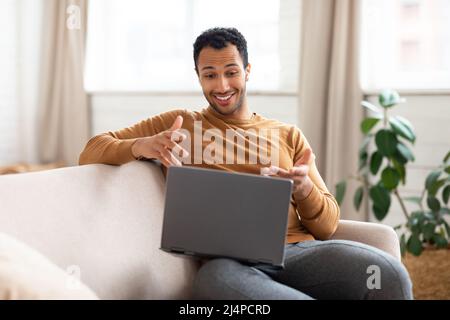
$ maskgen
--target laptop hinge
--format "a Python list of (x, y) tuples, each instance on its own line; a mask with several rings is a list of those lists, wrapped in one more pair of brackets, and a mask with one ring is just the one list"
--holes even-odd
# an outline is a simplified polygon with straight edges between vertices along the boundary
[(268, 264), (273, 264), (273, 261), (268, 259), (258, 259), (258, 262)]
[(254, 265), (262, 263), (264, 264), (268, 264), (273, 265), (272, 260), (264, 259), (246, 259), (244, 260), (251, 264), (256, 264)]
[(171, 247), (170, 250), (171, 252), (178, 253), (185, 253), (185, 249), (184, 248), (176, 247)]

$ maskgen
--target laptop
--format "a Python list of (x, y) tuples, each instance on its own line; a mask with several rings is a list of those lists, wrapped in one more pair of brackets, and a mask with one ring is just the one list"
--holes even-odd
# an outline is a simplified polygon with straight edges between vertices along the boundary
[(253, 264), (265, 264), (279, 268), (283, 268), (285, 238), (286, 234), (288, 214), (292, 188), (292, 180), (280, 178), (238, 173), (232, 173), (218, 170), (181, 166), (183, 167), (170, 166), (167, 173), (165, 204), (161, 243), (161, 249), (172, 253), (211, 258), (226, 257)]

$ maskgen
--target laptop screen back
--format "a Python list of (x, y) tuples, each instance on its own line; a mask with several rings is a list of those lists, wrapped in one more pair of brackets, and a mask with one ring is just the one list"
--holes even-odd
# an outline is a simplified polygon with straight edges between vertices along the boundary
[(189, 167), (170, 167), (167, 174), (166, 193), (161, 249), (171, 252), (211, 257), (228, 257), (253, 263), (265, 263), (280, 267), (283, 262), (285, 237), (287, 225), (287, 219), (292, 186), (292, 180), (246, 174), (240, 174), (214, 170)]

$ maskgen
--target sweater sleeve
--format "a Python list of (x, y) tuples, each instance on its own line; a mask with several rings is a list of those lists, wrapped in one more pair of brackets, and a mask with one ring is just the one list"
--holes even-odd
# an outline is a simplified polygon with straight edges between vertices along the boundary
[(103, 164), (118, 165), (124, 164), (131, 161), (136, 160), (131, 152), (131, 148), (138, 138), (152, 136), (170, 128), (178, 115), (185, 116), (186, 110), (177, 109), (160, 114), (142, 121), (130, 127), (122, 129), (117, 131), (104, 133), (92, 137), (87, 143), (79, 158), (79, 165), (99, 163)]
[[(300, 201), (296, 201), (297, 211), (301, 219), (301, 222), (316, 239), (325, 240), (330, 238), (336, 230), (338, 225), (340, 214), (340, 209), (335, 198), (328, 190), (315, 164), (314, 160), (311, 161), (309, 171), (309, 176), (313, 183), (313, 188), (308, 196)], [(311, 148), (307, 140), (298, 128), (294, 133), (294, 147), (295, 153), (293, 163), (296, 163), (301, 157), (307, 148)]]

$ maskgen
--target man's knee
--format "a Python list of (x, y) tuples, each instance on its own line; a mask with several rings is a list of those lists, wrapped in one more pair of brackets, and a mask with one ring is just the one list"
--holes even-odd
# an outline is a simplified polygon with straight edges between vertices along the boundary
[(220, 258), (218, 259), (213, 259), (207, 262), (199, 269), (194, 282), (194, 299), (217, 299), (220, 295), (225, 293), (224, 287), (228, 286), (227, 282), (228, 282), (232, 275), (237, 273), (239, 269), (243, 267), (239, 262), (229, 259)]
[[(315, 266), (324, 266), (320, 269), (320, 275), (316, 274), (316, 279), (310, 278), (314, 280), (303, 279), (303, 285), (312, 281), (315, 283), (319, 281), (330, 283), (333, 290), (328, 290), (332, 297), (338, 298), (361, 299), (412, 299), (411, 282), (408, 273), (402, 263), (390, 255), (374, 247), (357, 242), (344, 240), (330, 240), (319, 244), (315, 247), (308, 250), (305, 255), (292, 258), (292, 268), (297, 267), (298, 263), (304, 264), (309, 262), (309, 267), (313, 270)], [(332, 286), (337, 281), (345, 284), (345, 288), (336, 288)], [(299, 260), (296, 264), (295, 260)], [(321, 278), (317, 279), (317, 275)]]
[(363, 244), (347, 242), (347, 245), (358, 247), (363, 250), (357, 255), (361, 259), (360, 263), (361, 267), (365, 268), (366, 278), (365, 288), (367, 289), (365, 298), (372, 299), (412, 299), (412, 284), (408, 272), (401, 262), (389, 254), (377, 248)]
[(387, 259), (384, 256), (376, 259), (372, 265), (368, 267), (367, 291), (368, 298), (373, 299), (400, 300), (409, 300), (413, 298), (412, 293), (412, 284), (408, 272), (401, 262), (395, 259)]

